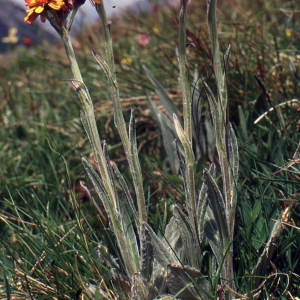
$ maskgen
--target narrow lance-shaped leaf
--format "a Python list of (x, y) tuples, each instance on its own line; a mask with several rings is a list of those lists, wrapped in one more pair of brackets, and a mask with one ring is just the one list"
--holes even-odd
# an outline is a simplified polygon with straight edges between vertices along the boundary
[(203, 241), (204, 229), (204, 223), (205, 215), (208, 204), (208, 202), (207, 191), (204, 183), (203, 183), (199, 194), (197, 208), (197, 215), (196, 213), (197, 219), (198, 229), (199, 239), (201, 243)]
[(203, 228), (205, 235), (208, 240), (209, 243), (216, 258), (218, 265), (219, 269), (221, 272), (221, 277), (225, 279), (225, 274), (223, 266), (224, 259), (224, 255), (222, 246), (222, 242), (220, 236), (219, 230), (213, 213), (210, 207), (208, 206), (207, 206)]
[[(103, 153), (105, 160), (108, 177), (108, 179), (110, 183), (112, 190), (113, 194), (116, 195), (117, 195), (114, 182), (113, 175), (112, 167), (110, 161), (110, 159), (108, 153), (107, 145), (105, 140), (103, 140)], [(114, 202), (115, 210), (119, 212), (120, 212), (120, 209), (118, 205), (118, 201), (117, 200), (115, 196), (113, 200), (116, 202)]]
[(127, 158), (131, 167), (131, 172), (135, 187), (136, 195), (138, 201), (139, 213), (139, 223), (146, 219), (147, 215), (146, 214), (145, 202), (143, 190), (143, 179), (141, 175), (141, 168), (140, 163), (138, 158), (138, 154), (136, 138), (136, 131), (134, 115), (134, 111), (132, 108), (131, 113), (129, 127), (129, 146), (128, 151)]
[(125, 266), (128, 275), (131, 276), (139, 269), (136, 265), (136, 260), (133, 259), (130, 252), (131, 249), (127, 243), (122, 227), (123, 227), (120, 221), (121, 218), (119, 212), (117, 211), (106, 193), (104, 186), (99, 176), (90, 164), (83, 158), (82, 160), (89, 177), (93, 184), (99, 197), (103, 203), (105, 209), (108, 215), (109, 220), (112, 228), (115, 234), (118, 244)]
[(97, 127), (95, 118), (94, 113), (93, 105), (91, 100), (87, 89), (85, 85), (75, 80), (70, 80), (71, 83), (75, 89), (81, 100), (84, 111), (81, 115), (82, 122), (87, 134), (90, 141), (94, 156), (94, 158), (97, 162), (97, 166), (101, 175), (106, 192), (109, 194), (109, 198), (115, 202), (115, 195), (111, 183), (106, 165), (106, 159), (104, 155), (102, 150), (100, 138)]
[(229, 196), (230, 194), (229, 204), (227, 210), (227, 218), (229, 233), (232, 241), (234, 233), (235, 215), (237, 200), (237, 183), (238, 179), (239, 161), (239, 157), (237, 140), (233, 129), (230, 123), (228, 125), (228, 149), (229, 165), (230, 187), (230, 191)]
[(166, 239), (168, 243), (176, 254), (180, 261), (183, 261), (184, 257), (183, 254), (184, 254), (182, 241), (181, 236), (181, 234), (174, 216), (172, 216), (169, 222), (166, 227), (165, 232), (165, 239)]
[(222, 124), (222, 111), (220, 111), (220, 106), (217, 101), (214, 95), (208, 85), (204, 82), (205, 90), (209, 103), (211, 113), (213, 121), (213, 125), (216, 139), (216, 145), (218, 150), (221, 146), (222, 142), (222, 128), (224, 127)]
[(139, 222), (136, 208), (135, 207), (134, 202), (132, 198), (128, 187), (126, 182), (124, 178), (118, 169), (115, 163), (111, 161), (114, 173), (118, 181), (121, 186), (127, 201), (130, 206), (132, 215), (137, 227), (139, 227)]
[(141, 267), (141, 271), (145, 278), (151, 278), (153, 269), (154, 257), (154, 252), (152, 242), (151, 235), (148, 230), (146, 230), (145, 226), (141, 226), (141, 231), (139, 236), (140, 240), (140, 253)]
[[(141, 170), (138, 157), (137, 150), (135, 146), (136, 142), (132, 143), (129, 138), (127, 133), (126, 126), (122, 111), (121, 103), (119, 97), (119, 92), (116, 80), (114, 78), (109, 67), (105, 61), (93, 50), (93, 55), (104, 71), (107, 77), (109, 84), (110, 90), (110, 94), (114, 107), (114, 112), (115, 124), (117, 128), (122, 141), (126, 156), (130, 169), (135, 189), (136, 196), (138, 205), (139, 217), (140, 221), (145, 221), (147, 216), (145, 202), (142, 179)], [(112, 49), (108, 50), (112, 52)]]
[(100, 19), (102, 31), (103, 33), (105, 45), (105, 49), (106, 57), (108, 63), (109, 69), (110, 69), (114, 79), (116, 79), (115, 70), (114, 56), (113, 53), (112, 38), (110, 30), (111, 30), (111, 24), (107, 21), (105, 8), (103, 0), (99, 2), (101, 3), (97, 3), (96, 2), (95, 7)]
[(200, 250), (198, 246), (197, 248), (198, 241), (197, 237), (194, 235), (193, 231), (193, 227), (190, 223), (189, 219), (187, 217), (180, 208), (176, 205), (175, 204), (174, 211), (174, 216), (177, 223), (178, 229), (180, 230), (182, 242), (184, 247), (183, 250), (185, 251), (186, 257), (188, 264), (192, 267), (199, 267), (196, 259), (200, 257)]
[(176, 154), (179, 161), (179, 163), (180, 169), (179, 169), (182, 176), (183, 176), (184, 183), (186, 186), (186, 179), (184, 175), (186, 167), (186, 166), (185, 162), (183, 158), (183, 154), (181, 154), (178, 148), (179, 145), (176, 139), (175, 140), (175, 144)]
[(185, 153), (185, 167), (184, 178), (186, 195), (187, 209), (191, 224), (192, 224), (195, 236), (197, 231), (196, 224), (196, 203), (195, 194), (194, 163), (195, 159), (191, 144), (187, 136), (183, 130), (180, 124), (176, 115), (173, 115), (174, 123), (177, 134), (183, 146)]
[[(131, 109), (131, 112), (129, 126), (129, 140), (131, 148), (131, 155), (136, 158), (138, 158), (138, 154), (136, 136), (136, 130), (134, 114), (134, 109)], [(137, 173), (140, 174), (141, 174), (141, 169), (140, 164), (138, 159), (136, 159), (135, 162), (135, 172), (133, 172), (133, 175), (135, 179), (135, 181), (140, 181), (138, 185), (142, 185), (142, 179), (141, 177), (137, 177)]]
[(223, 79), (225, 83), (226, 70), (227, 66), (230, 53), (231, 49), (231, 45), (229, 44), (227, 49), (224, 55), (223, 56)]
[(131, 290), (132, 294), (131, 299), (134, 300), (152, 300), (158, 296), (159, 296), (157, 288), (154, 285), (150, 280), (146, 279), (139, 273), (135, 274), (132, 279), (132, 288)]
[(133, 225), (134, 223), (132, 217), (130, 206), (128, 205), (126, 201), (122, 200), (118, 196), (119, 206), (121, 210), (121, 215), (120, 222), (122, 227), (122, 231), (125, 239), (126, 245), (130, 254), (131, 258), (132, 264), (134, 264), (135, 270), (140, 270), (139, 252), (138, 248), (137, 241)]
[(91, 109), (93, 108), (92, 100), (91, 99), (87, 88), (85, 84), (82, 82), (72, 79), (70, 82), (72, 86), (75, 90), (78, 95), (84, 109), (88, 111), (88, 108)]
[(208, 280), (201, 274), (200, 270), (193, 268), (189, 267), (191, 266), (174, 265), (169, 264), (167, 271), (168, 272), (167, 279), (167, 283), (168, 287), (172, 294), (174, 294), (180, 299), (184, 300), (188, 300), (192, 299), (195, 300), (206, 299), (208, 295), (210, 289), (210, 285)]
[(81, 110), (80, 113), (81, 121), (82, 123), (88, 138), (91, 146), (95, 161), (96, 161), (99, 166), (98, 156), (97, 153), (97, 149), (95, 145), (94, 141), (92, 137), (92, 133), (91, 133), (88, 121), (84, 111)]
[(228, 126), (229, 126), (228, 134), (229, 132), (228, 143), (228, 152), (230, 169), (231, 185), (231, 196), (230, 209), (234, 212), (235, 212), (236, 202), (237, 193), (236, 189), (238, 177), (239, 163), (239, 159), (238, 146), (236, 136), (231, 124), (229, 122)]
[(92, 49), (92, 53), (94, 57), (104, 72), (109, 82), (109, 85), (114, 88), (117, 88), (117, 84), (115, 79), (114, 78), (111, 73), (111, 71), (107, 63), (96, 53), (94, 49)]
[(222, 105), (219, 101), (218, 104), (212, 92), (206, 84), (205, 85), (207, 94), (211, 110), (211, 113), (213, 117), (213, 123), (215, 133), (216, 141), (216, 146), (219, 158), (219, 162), (221, 169), (223, 185), (224, 195), (226, 202), (225, 209), (226, 207), (226, 215), (229, 214), (228, 210), (230, 206), (230, 201), (231, 197), (230, 196), (231, 192), (230, 187), (231, 187), (230, 183), (229, 166), (228, 161), (227, 150), (226, 146), (227, 142), (225, 126), (226, 122), (226, 110), (224, 110)]
[(216, 140), (213, 127), (210, 116), (209, 109), (205, 109), (205, 124), (206, 136), (207, 150), (207, 154), (210, 159), (213, 160), (215, 151)]
[[(205, 183), (203, 182), (199, 193), (197, 205), (197, 209), (198, 227), (199, 225), (198, 229), (200, 229), (199, 232), (203, 231), (203, 227), (202, 227), (204, 220), (206, 212), (206, 208), (208, 204), (207, 191), (207, 189)], [(212, 178), (215, 178), (216, 174), (216, 167), (214, 163), (212, 163), (209, 168), (209, 173), (211, 174)]]
[(204, 177), (205, 183), (207, 187), (208, 198), (209, 204), (211, 208), (220, 234), (222, 246), (224, 252), (222, 253), (224, 254), (228, 251), (230, 244), (229, 236), (226, 217), (225, 207), (225, 202), (221, 193), (215, 181), (212, 177), (207, 169), (204, 169)]
[(190, 166), (194, 165), (194, 160), (195, 160), (192, 148), (187, 136), (186, 135), (181, 126), (177, 116), (175, 115), (173, 115), (174, 124), (175, 126), (176, 132), (180, 141), (182, 144), (185, 151), (186, 159), (186, 164)]
[[(219, 48), (218, 35), (216, 17), (216, 0), (207, 0), (207, 9), (208, 23), (210, 35), (212, 50), (214, 66), (214, 71), (218, 88), (219, 98), (222, 102), (222, 93), (224, 86), (225, 83), (223, 79), (221, 57)], [(227, 103), (224, 103), (223, 107), (225, 107)]]
[(155, 258), (161, 266), (166, 267), (169, 263), (178, 264), (180, 263), (173, 251), (170, 247), (165, 240), (160, 240), (149, 225), (147, 223), (143, 223), (142, 226), (143, 230), (145, 230), (149, 236), (153, 249)]
[[(97, 173), (91, 164), (84, 158), (82, 158), (82, 161), (88, 175), (94, 186), (99, 197), (102, 202), (106, 212), (107, 212), (108, 216), (110, 217), (114, 210), (114, 205), (110, 198), (109, 197), (106, 191), (103, 183), (102, 180)], [(116, 216), (117, 220), (119, 217), (117, 214)]]

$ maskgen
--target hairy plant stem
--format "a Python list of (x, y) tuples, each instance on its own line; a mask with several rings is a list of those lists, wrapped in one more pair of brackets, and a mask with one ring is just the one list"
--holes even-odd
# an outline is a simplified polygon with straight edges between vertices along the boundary
[(107, 166), (107, 161), (102, 148), (99, 134), (96, 123), (94, 112), (93, 104), (87, 89), (85, 88), (81, 74), (71, 41), (69, 30), (63, 27), (61, 36), (71, 67), (72, 72), (75, 80), (71, 81), (76, 89), (82, 104), (84, 115), (88, 124), (94, 157), (97, 163), (103, 184), (108, 195), (114, 205), (109, 212), (114, 232), (117, 237), (117, 240), (119, 244), (119, 248), (122, 249), (121, 253), (128, 275), (131, 276), (138, 271), (138, 266), (135, 265), (134, 261), (130, 255), (130, 252), (123, 232), (122, 231), (120, 222), (116, 216), (116, 211), (119, 215), (121, 213), (118, 208), (116, 197)]
[[(114, 199), (115, 197), (111, 183), (109, 179), (109, 176), (106, 164), (106, 160), (103, 152), (99, 135), (94, 114), (94, 111), (92, 102), (87, 100), (91, 98), (87, 90), (83, 90), (84, 95), (81, 100), (84, 112), (87, 118), (91, 132), (91, 138), (97, 152), (93, 153), (98, 164), (101, 176), (103, 183), (110, 198)], [(83, 80), (76, 58), (73, 47), (71, 41), (70, 35), (68, 30), (63, 29), (63, 33), (61, 37), (69, 60), (72, 72), (77, 84), (83, 84)], [(116, 203), (116, 201), (113, 202)]]
[[(183, 109), (184, 131), (188, 139), (189, 144), (192, 148), (192, 113), (191, 115), (192, 103), (191, 88), (190, 84), (188, 71), (186, 63), (186, 28), (187, 8), (188, 0), (180, 0), (179, 25), (179, 64), (181, 84), (182, 89)], [(186, 184), (187, 206), (188, 214), (192, 224), (195, 235), (197, 237), (196, 212), (195, 185), (194, 176), (194, 161), (188, 161), (188, 157), (186, 155), (186, 167), (185, 172)]]
[(138, 207), (139, 217), (139, 226), (142, 222), (146, 222), (147, 218), (145, 200), (143, 186), (143, 181), (141, 169), (138, 157), (138, 153), (136, 147), (132, 141), (130, 141), (126, 128), (126, 124), (123, 116), (121, 104), (119, 96), (119, 91), (116, 78), (113, 51), (110, 29), (111, 23), (107, 22), (104, 4), (101, 0), (101, 4), (96, 4), (96, 9), (98, 13), (101, 23), (105, 42), (105, 50), (107, 62), (109, 69), (110, 75), (115, 83), (110, 86), (111, 97), (113, 102), (115, 115), (115, 124), (120, 135), (130, 169), (134, 184)]
[(229, 241), (224, 241), (224, 247), (223, 251), (224, 259), (224, 272), (226, 279), (229, 283), (229, 288), (234, 289), (234, 282), (232, 248), (233, 232), (235, 213), (235, 207), (232, 203), (232, 190), (234, 187), (231, 178), (231, 171), (228, 156), (227, 146), (228, 144), (228, 137), (227, 126), (228, 122), (227, 109), (227, 91), (225, 77), (225, 73), (222, 69), (221, 56), (219, 46), (217, 27), (216, 8), (217, 0), (207, 0), (207, 11), (208, 21), (211, 43), (214, 67), (214, 71), (216, 79), (218, 96), (217, 97), (217, 108), (218, 112), (211, 112), (216, 115), (215, 119), (218, 119), (217, 124), (215, 124), (216, 144), (222, 176), (223, 188), (226, 205), (226, 212), (225, 210), (226, 219), (229, 235)]
[(184, 130), (191, 144), (192, 142), (192, 127), (191, 106), (192, 102), (191, 93), (191, 88), (188, 74), (188, 70), (186, 64), (186, 28), (187, 8), (188, 0), (181, 0), (180, 6), (179, 19), (179, 64), (181, 84), (182, 89), (183, 107)]

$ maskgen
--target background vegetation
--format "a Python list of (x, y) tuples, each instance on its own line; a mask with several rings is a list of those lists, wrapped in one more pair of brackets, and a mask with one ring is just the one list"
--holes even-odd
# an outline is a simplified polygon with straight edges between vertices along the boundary
[[(90, 197), (80, 185), (80, 180), (89, 185), (81, 160), (82, 155), (88, 157), (91, 151), (79, 118), (80, 104), (75, 93), (68, 86), (66, 80), (72, 77), (63, 47), (59, 45), (39, 45), (36, 49), (18, 48), (12, 51), (13, 61), (7, 65), (4, 57), (0, 66), (0, 111), (1, 115), (0, 146), (0, 205), (2, 221), (0, 234), (3, 245), (0, 260), (6, 275), (0, 283), (2, 293), (7, 293), (7, 280), (11, 284), (13, 292), (26, 297), (24, 285), (12, 275), (17, 254), (23, 253), (24, 258), (31, 250), (42, 254), (44, 245), (39, 238), (45, 235), (66, 235), (67, 243), (77, 251), (82, 263), (74, 267), (81, 276), (63, 280), (63, 272), (70, 272), (71, 266), (66, 263), (72, 258), (55, 256), (60, 244), (55, 244), (46, 268), (57, 293), (67, 290), (72, 299), (77, 292), (81, 277), (85, 283), (94, 284), (95, 273), (109, 273), (97, 260), (97, 253), (83, 252), (99, 245), (99, 240), (111, 241), (111, 234), (106, 228), (104, 215), (99, 223), (99, 212), (95, 211)], [(299, 99), (300, 15), (300, 5), (295, 1), (222, 1), (218, 7), (218, 27), (222, 53), (230, 43), (232, 51), (228, 60), (227, 76), (230, 119), (237, 134), (240, 159), (240, 172), (237, 184), (238, 197), (234, 248), (236, 260), (235, 264), (236, 286), (239, 291), (249, 295), (253, 289), (249, 277), (270, 236), (274, 221), (282, 217), (286, 207), (292, 207), (292, 213), (283, 228), (281, 235), (275, 242), (276, 247), (271, 259), (272, 269), (264, 279), (261, 299), (273, 298), (292, 299), (300, 294), (300, 267), (299, 256), (300, 244), (298, 143), (299, 135), (296, 129), (298, 101), (285, 105), (268, 115), (257, 124), (253, 122), (272, 106), (294, 99)], [(122, 18), (114, 18), (112, 28), (117, 74), (126, 121), (128, 122), (131, 106), (136, 108), (136, 122), (139, 153), (149, 205), (149, 215), (153, 228), (157, 229), (169, 219), (170, 204), (176, 203), (183, 204), (183, 188), (181, 179), (172, 174), (165, 152), (160, 131), (152, 119), (146, 98), (146, 90), (159, 103), (141, 65), (146, 66), (168, 91), (175, 103), (180, 104), (181, 94), (178, 84), (178, 70), (175, 49), (178, 44), (178, 13), (176, 9), (155, 7), (153, 13), (127, 14)], [(120, 142), (113, 123), (112, 105), (109, 100), (106, 79), (99, 71), (89, 48), (94, 47), (100, 54), (104, 53), (99, 24), (94, 24), (77, 33), (75, 45), (77, 58), (94, 103), (97, 122), (101, 137), (107, 141), (110, 156), (125, 175), (128, 168)], [(189, 7), (187, 26), (187, 38), (194, 45), (188, 46), (188, 64), (192, 74), (194, 66), (197, 70), (196, 77), (200, 83), (199, 88), (200, 100), (208, 107), (201, 82), (206, 81), (213, 90), (214, 83), (211, 51), (206, 21), (206, 5), (193, 2)], [(20, 214), (26, 216), (36, 240), (22, 235), (24, 249), (9, 224), (17, 224), (16, 206), (20, 208)], [(77, 209), (84, 220), (82, 228), (72, 230)], [(210, 159), (202, 156), (197, 165), (199, 178)], [(254, 74), (260, 77), (273, 102), (268, 102), (268, 94), (261, 89), (255, 79)], [(138, 42), (138, 35), (145, 34), (151, 39), (146, 46)], [(115, 282), (114, 288), (121, 294), (126, 289)], [(117, 256), (116, 246), (110, 242), (110, 252)], [(46, 275), (33, 273), (40, 283)], [(75, 239), (84, 231), (87, 240)], [(34, 224), (40, 224), (44, 231), (37, 230)], [(212, 259), (207, 251), (207, 257), (203, 254), (206, 260)], [(46, 225), (54, 230), (47, 233)], [(209, 274), (208, 268), (202, 273)]]

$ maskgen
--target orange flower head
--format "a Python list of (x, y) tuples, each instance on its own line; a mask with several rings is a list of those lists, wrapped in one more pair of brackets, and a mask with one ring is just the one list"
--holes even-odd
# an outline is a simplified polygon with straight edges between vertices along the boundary
[[(71, 9), (70, 5), (68, 2), (70, 1), (58, 0), (25, 0), (26, 4), (25, 5), (29, 7), (27, 11), (26, 12), (28, 13), (24, 20), (27, 24), (31, 24), (35, 21), (37, 17), (43, 13), (45, 9), (50, 8), (57, 11), (63, 10), (61, 11), (67, 11)], [(41, 17), (42, 21), (45, 21), (45, 18), (42, 18), (42, 15)]]

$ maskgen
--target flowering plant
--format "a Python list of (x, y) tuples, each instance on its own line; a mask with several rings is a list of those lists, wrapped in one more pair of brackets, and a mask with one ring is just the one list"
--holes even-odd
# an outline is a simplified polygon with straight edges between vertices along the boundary
[[(237, 141), (234, 130), (228, 121), (226, 77), (226, 65), (230, 50), (230, 46), (221, 61), (216, 22), (216, 1), (208, 0), (208, 18), (217, 91), (213, 92), (205, 82), (204, 84), (212, 115), (212, 129), (219, 158), (220, 176), (217, 176), (217, 165), (213, 163), (203, 173), (204, 182), (196, 183), (193, 138), (191, 81), (187, 67), (186, 48), (186, 30), (187, 0), (182, 0), (179, 17), (180, 26), (178, 55), (183, 103), (183, 120), (181, 120), (178, 111), (160, 84), (145, 67), (145, 72), (159, 95), (168, 116), (162, 115), (149, 98), (152, 114), (157, 120), (169, 145), (175, 145), (175, 151), (171, 150), (174, 159), (170, 161), (180, 169), (184, 184), (185, 206), (173, 205), (172, 216), (167, 224), (157, 234), (148, 223), (147, 209), (143, 187), (142, 171), (139, 163), (135, 127), (134, 111), (132, 111), (128, 130), (122, 113), (114, 62), (110, 29), (112, 22), (107, 22), (103, 3), (99, 0), (93, 1), (101, 21), (105, 44), (106, 61), (92, 49), (92, 54), (106, 76), (110, 95), (114, 105), (115, 123), (120, 135), (132, 177), (134, 193), (129, 188), (125, 180), (114, 162), (110, 160), (106, 142), (102, 141), (96, 125), (93, 104), (80, 72), (70, 38), (71, 25), (77, 10), (85, 1), (49, 0), (26, 0), (26, 4), (29, 8), (25, 20), (30, 25), (40, 15), (43, 21), (48, 20), (61, 36), (73, 73), (70, 83), (77, 93), (82, 104), (81, 119), (93, 151), (93, 165), (83, 157), (82, 161), (85, 169), (106, 212), (110, 229), (118, 249), (119, 261), (112, 257), (103, 243), (97, 243), (97, 251), (98, 259), (109, 272), (109, 281), (114, 288), (123, 287), (126, 298), (139, 299), (153, 299), (167, 292), (171, 294), (167, 299), (201, 299), (209, 297), (213, 299), (225, 299), (226, 293), (232, 298), (235, 289), (233, 263), (233, 238), (237, 200), (236, 183), (238, 179), (239, 166)], [(97, 284), (96, 288), (91, 288), (84, 284), (83, 275), (76, 283), (79, 291), (91, 299), (102, 297), (112, 299), (110, 288), (106, 286), (104, 275), (97, 270), (94, 274)], [(203, 244), (211, 249), (211, 263), (209, 267), (209, 277), (203, 274)], [(257, 276), (265, 267), (263, 261), (268, 254), (266, 250), (252, 273)], [(270, 249), (272, 240), (280, 231), (279, 222), (276, 222), (272, 236), (266, 248)], [(81, 193), (92, 197), (86, 186), (81, 185)], [(88, 264), (77, 251), (75, 255), (79, 257), (85, 266)], [(97, 202), (92, 200), (98, 212), (102, 213)], [(77, 217), (77, 226), (81, 229), (81, 219)], [(64, 237), (54, 247), (64, 244)], [(32, 280), (24, 274), (25, 280)], [(174, 143), (174, 136), (179, 141)], [(83, 235), (84, 244), (87, 236)], [(197, 186), (202, 186), (198, 192)]]

